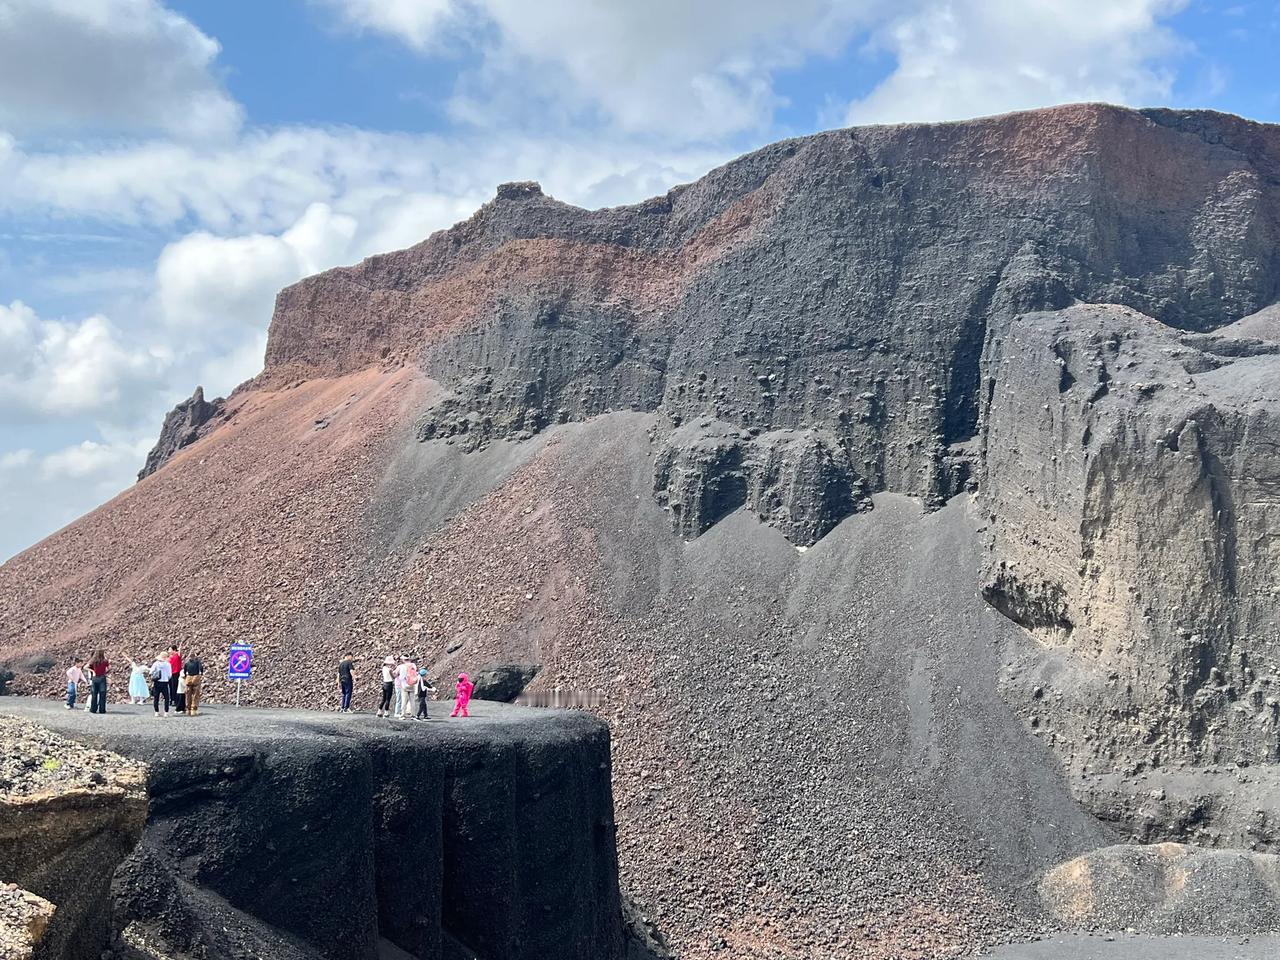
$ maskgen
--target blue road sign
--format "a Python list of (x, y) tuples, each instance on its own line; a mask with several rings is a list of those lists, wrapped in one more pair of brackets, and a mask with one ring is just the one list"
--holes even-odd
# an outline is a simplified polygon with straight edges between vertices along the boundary
[(228, 678), (234, 680), (251, 679), (253, 650), (250, 645), (231, 645), (228, 666)]

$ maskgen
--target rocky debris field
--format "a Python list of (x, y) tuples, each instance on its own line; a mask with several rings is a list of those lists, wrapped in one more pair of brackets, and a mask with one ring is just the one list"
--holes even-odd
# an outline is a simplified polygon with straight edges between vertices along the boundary
[(6, 960), (27, 960), (34, 952), (55, 912), (54, 906), (44, 899), (19, 888), (15, 884), (0, 882), (0, 956)]
[(1223, 937), (1192, 936), (1159, 937), (1121, 933), (1117, 934), (1082, 934), (1053, 936), (1031, 944), (1012, 945), (994, 950), (986, 955), (987, 960), (1189, 960), (1269, 960), (1280, 952), (1280, 936), (1270, 935)]
[[(78, 790), (93, 791), (113, 783), (130, 771), (141, 773), (142, 765), (106, 751), (92, 748), (23, 719), (0, 715), (0, 802)], [(4, 873), (0, 866), (0, 880)]]

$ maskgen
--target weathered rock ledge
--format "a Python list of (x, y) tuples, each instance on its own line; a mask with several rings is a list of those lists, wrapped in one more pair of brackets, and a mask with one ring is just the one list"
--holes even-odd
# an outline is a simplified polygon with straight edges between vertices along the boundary
[(128, 855), (142, 835), (147, 808), (143, 765), (81, 745), (21, 720), (0, 715), (0, 883), (17, 885), (0, 889), (0, 957), (70, 960), (95, 960), (111, 940), (110, 884), (115, 867)]
[(471, 720), (418, 724), (330, 714), (209, 708), (207, 717), (158, 720), (145, 708), (116, 707), (103, 718), (67, 712), (49, 701), (11, 700), (2, 705), (79, 740), (146, 762), (151, 809), (143, 839), (117, 872), (112, 892), (115, 925), (128, 947), (144, 955), (372, 960), (382, 938), (423, 960), (466, 955), (488, 960), (555, 957), (600, 960), (623, 956), (623, 938), (610, 781), (609, 734), (604, 724), (583, 714), (528, 710), (479, 703)]

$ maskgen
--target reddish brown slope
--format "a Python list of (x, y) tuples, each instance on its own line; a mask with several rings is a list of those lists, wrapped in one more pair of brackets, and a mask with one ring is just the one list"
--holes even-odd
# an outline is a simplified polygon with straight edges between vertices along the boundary
[[(205, 651), (214, 667), (230, 642), (253, 641), (263, 649), (260, 697), (284, 692), (289, 649), (308, 646), (297, 634), (301, 613), (337, 602), (366, 568), (362, 513), (388, 453), (427, 394), (427, 382), (407, 369), (391, 372), (371, 370), (332, 380), (318, 380), (279, 390), (249, 390), (232, 398), (230, 420), (208, 437), (182, 451), (165, 468), (52, 537), (0, 566), (0, 628), (6, 656), (19, 661), (40, 655), (84, 657), (101, 645), (125, 676), (128, 657), (149, 658), (170, 642)], [(59, 685), (58, 672), (21, 678), (20, 687), (51, 692)], [(213, 678), (212, 696), (221, 694), (221, 679)]]

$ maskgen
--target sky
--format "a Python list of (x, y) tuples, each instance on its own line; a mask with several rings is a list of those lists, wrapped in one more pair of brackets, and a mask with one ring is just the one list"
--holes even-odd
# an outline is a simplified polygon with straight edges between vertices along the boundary
[(224, 394), (259, 371), (275, 292), (310, 273), (413, 243), (471, 214), (503, 181), (533, 179), (559, 199), (591, 208), (640, 201), (771, 140), (852, 124), (957, 119), (1082, 100), (1219, 109), (1270, 122), (1280, 121), (1280, 90), (1272, 63), (1280, 36), (1280, 0), (1229, 3), (1166, 0), (425, 0), (0, 0), (0, 560), (10, 557), (131, 485), (168, 409), (202, 384), (208, 397)]

